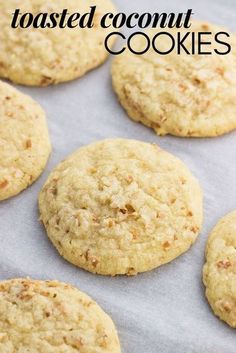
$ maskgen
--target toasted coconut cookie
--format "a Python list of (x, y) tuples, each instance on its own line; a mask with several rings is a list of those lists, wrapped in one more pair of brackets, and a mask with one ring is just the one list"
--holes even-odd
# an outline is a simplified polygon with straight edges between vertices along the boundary
[[(154, 129), (157, 134), (162, 135), (168, 134), (186, 137), (212, 137), (226, 133), (236, 128), (236, 57), (235, 52), (236, 35), (227, 41), (232, 41), (232, 52), (227, 55), (218, 55), (214, 52), (210, 55), (188, 55), (183, 50), (179, 56), (175, 50), (167, 55), (161, 55), (150, 49), (145, 55), (136, 55), (126, 50), (122, 55), (118, 55), (114, 61), (112, 71), (113, 85), (121, 103), (131, 118)], [(214, 25), (197, 22), (193, 22), (192, 27), (186, 31), (196, 32), (213, 32), (212, 37), (223, 29)], [(158, 49), (164, 52), (170, 48), (171, 41), (163, 35), (156, 40)], [(146, 46), (145, 37), (133, 39), (134, 48), (139, 51)], [(186, 29), (175, 29), (166, 30), (176, 39), (178, 30), (184, 36)], [(191, 34), (183, 43), (188, 50), (192, 47)], [(157, 30), (152, 29), (147, 34), (151, 39), (157, 34)], [(222, 52), (222, 47), (219, 48), (219, 44), (215, 43), (210, 48), (215, 48)]]
[(203, 272), (203, 278), (206, 289), (206, 296), (215, 314), (222, 320), (234, 328), (236, 328), (236, 210), (221, 219), (212, 232), (209, 238), (206, 250), (206, 263)]
[(55, 28), (35, 28), (31, 25), (30, 27), (24, 29), (20, 28), (11, 28), (12, 14), (15, 10), (19, 8), (19, 1), (15, 0), (9, 0), (0, 2), (0, 72), (0, 76), (8, 79), (14, 82), (26, 85), (43, 86), (71, 80), (80, 77), (90, 70), (96, 67), (104, 62), (108, 55), (104, 45), (105, 38), (112, 29), (103, 29), (100, 25), (100, 18), (106, 13), (116, 11), (110, 0), (61, 0), (48, 2), (47, 0), (27, 0), (20, 3), (20, 9), (22, 14), (27, 13), (31, 13), (34, 17), (41, 13), (62, 13), (63, 9), (67, 9), (69, 14), (78, 13), (82, 15), (89, 12), (91, 6), (96, 6), (96, 11), (94, 19), (93, 28), (81, 28), (77, 27), (73, 28), (61, 28), (58, 26)]
[(9, 85), (0, 81), (0, 200), (6, 199), (17, 194), (35, 181), (42, 172), (47, 162), (51, 148), (46, 121), (45, 114), (41, 107), (29, 97), (21, 93)]
[(172, 260), (189, 249), (196, 239), (202, 225), (202, 192), (197, 181), (183, 163), (173, 156), (154, 145), (134, 140), (116, 139), (111, 139), (98, 142), (81, 148), (64, 161), (53, 171), (40, 194), (39, 201), (41, 219), (46, 228), (49, 237), (62, 256), (72, 263), (91, 272), (107, 275), (127, 274), (132, 275), (153, 269)]
[(118, 337), (113, 322), (106, 313), (89, 297), (77, 289), (69, 285), (54, 281), (41, 281), (26, 279), (15, 279), (7, 281), (0, 282), (0, 352), (12, 352), (43, 353), (73, 353), (77, 352), (84, 353), (120, 353), (120, 347)]

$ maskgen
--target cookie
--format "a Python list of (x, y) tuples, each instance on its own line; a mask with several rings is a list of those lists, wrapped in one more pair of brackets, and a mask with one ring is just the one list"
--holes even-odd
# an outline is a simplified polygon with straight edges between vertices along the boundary
[[(117, 56), (113, 63), (112, 71), (113, 85), (121, 103), (131, 119), (153, 128), (157, 134), (162, 135), (168, 134), (186, 137), (211, 137), (224, 134), (236, 128), (236, 107), (235, 103), (236, 93), (236, 63), (235, 46), (232, 46), (232, 53), (225, 55), (188, 55), (182, 51), (180, 56), (174, 51), (167, 55), (159, 55), (152, 48), (145, 55), (135, 55), (127, 50), (122, 54)], [(210, 24), (193, 22), (190, 32), (212, 32), (214, 39), (214, 34), (225, 29)], [(162, 51), (167, 50), (170, 40), (164, 36), (157, 39), (157, 47)], [(135, 50), (145, 48), (145, 40), (143, 36), (132, 40)], [(164, 29), (176, 38), (178, 30), (184, 35), (183, 29)], [(191, 48), (191, 36), (183, 43), (187, 49)], [(152, 39), (158, 30), (152, 29), (147, 34)], [(215, 43), (210, 47), (218, 48), (219, 44)], [(236, 40), (234, 35), (234, 45)], [(218, 50), (222, 51), (222, 47)]]
[(0, 352), (54, 353), (73, 353), (77, 352), (84, 353), (94, 352), (101, 353), (121, 353), (118, 337), (113, 323), (109, 316), (90, 298), (85, 294), (77, 289), (69, 285), (55, 281), (42, 281), (26, 279), (15, 279), (1, 282), (0, 283)]
[(203, 276), (203, 280), (206, 287), (206, 296), (213, 311), (214, 311), (215, 315), (232, 327), (236, 329), (236, 210), (222, 218), (212, 232), (207, 243), (206, 254), (206, 264), (204, 265)]
[(118, 139), (108, 139), (81, 148), (60, 164), (50, 175), (39, 196), (39, 205), (42, 221), (52, 242), (63, 257), (75, 265), (94, 273), (113, 276), (121, 274), (133, 275), (153, 269), (172, 260), (189, 249), (196, 239), (202, 225), (202, 192), (197, 181), (183, 163), (175, 157), (154, 145), (134, 140)]
[(90, 11), (90, 6), (96, 6), (93, 28), (81, 28), (77, 27), (73, 28), (61, 28), (58, 26), (54, 28), (34, 28), (33, 26), (23, 29), (19, 28), (11, 28), (10, 24), (12, 21), (12, 13), (19, 8), (19, 2), (15, 0), (1, 1), (0, 6), (0, 11), (1, 15), (0, 20), (0, 76), (8, 79), (16, 83), (33, 86), (45, 86), (75, 79), (82, 76), (88, 71), (98, 66), (104, 62), (108, 55), (104, 45), (105, 37), (112, 31), (111, 27), (107, 29), (103, 29), (100, 25), (100, 18), (106, 13), (116, 11), (110, 0), (95, 0), (91, 1), (83, 0), (62, 0), (49, 2), (45, 0), (27, 0), (21, 3), (20, 10), (21, 14), (30, 13), (35, 17), (38, 13), (62, 13), (63, 9), (67, 9), (70, 15), (79, 12), (81, 16)]
[(26, 188), (36, 180), (42, 172), (47, 162), (51, 148), (46, 121), (45, 114), (41, 107), (29, 97), (21, 93), (9, 85), (0, 81), (0, 200), (6, 199), (19, 193)]

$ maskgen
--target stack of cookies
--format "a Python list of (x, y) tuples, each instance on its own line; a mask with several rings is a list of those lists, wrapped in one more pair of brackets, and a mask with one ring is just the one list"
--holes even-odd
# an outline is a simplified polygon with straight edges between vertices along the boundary
[[(185, 252), (193, 245), (201, 231), (203, 220), (203, 195), (199, 183), (185, 164), (174, 156), (155, 145), (140, 141), (119, 138), (102, 140), (79, 149), (62, 162), (52, 171), (39, 195), (40, 218), (51, 241), (62, 256), (74, 265), (96, 274), (113, 276), (120, 275), (131, 276), (154, 269), (171, 261)], [(130, 118), (152, 128), (160, 135), (169, 134), (184, 137), (212, 137), (226, 133), (236, 128), (236, 59), (234, 51), (226, 56), (193, 56), (172, 54), (161, 57), (151, 50), (141, 57), (127, 52), (113, 60), (112, 75), (114, 89)], [(41, 281), (26, 279), (13, 279), (0, 283), (0, 352), (57, 353), (61, 352), (102, 353), (120, 353), (120, 345), (114, 324), (96, 303), (80, 291), (68, 285), (54, 281)], [(11, 0), (0, 5), (0, 76), (15, 83), (31, 86), (44, 86), (74, 79), (103, 63), (108, 56), (102, 41), (111, 29), (100, 29), (99, 24), (100, 15), (116, 11), (110, 0), (93, 0), (97, 8), (96, 24), (93, 29), (10, 29), (9, 18), (17, 1)], [(51, 146), (45, 113), (38, 103), (1, 80), (0, 85), (0, 200), (5, 200), (20, 193), (34, 182), (44, 170), (51, 151)], [(207, 261), (203, 273), (206, 295), (215, 314), (236, 329), (236, 213), (232, 212), (220, 221), (209, 237), (206, 252)], [(22, 10), (33, 13), (55, 11), (69, 7), (71, 14), (79, 9), (85, 12), (88, 8), (87, 1), (60, 1), (49, 5), (46, 0), (33, 0), (22, 3)], [(192, 31), (208, 30), (214, 33), (222, 30), (215, 25), (194, 22)], [(135, 44), (142, 48), (142, 39)], [(176, 29), (171, 29), (172, 35), (176, 35)], [(148, 35), (156, 34), (153, 29)]]

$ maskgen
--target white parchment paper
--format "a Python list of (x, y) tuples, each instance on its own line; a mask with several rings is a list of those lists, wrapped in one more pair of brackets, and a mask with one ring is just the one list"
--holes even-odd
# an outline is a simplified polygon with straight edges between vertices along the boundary
[[(53, 147), (53, 152), (44, 174), (34, 185), (16, 197), (0, 204), (0, 279), (28, 276), (39, 279), (55, 279), (71, 283), (90, 295), (111, 315), (117, 326), (124, 353), (236, 353), (236, 332), (214, 316), (205, 299), (201, 276), (204, 259), (204, 250), (208, 234), (219, 218), (236, 208), (236, 132), (215, 139), (184, 139), (172, 137), (157, 137), (152, 130), (130, 120), (119, 104), (112, 90), (110, 72), (111, 57), (108, 62), (98, 69), (91, 72), (81, 79), (49, 88), (33, 88), (19, 87), (19, 89), (35, 98), (46, 109)], [(116, 278), (109, 278), (93, 275), (77, 268), (63, 260), (50, 243), (43, 228), (38, 221), (37, 195), (52, 168), (60, 161), (80, 146), (106, 137), (121, 137), (138, 139), (156, 143), (179, 157), (185, 162), (200, 181), (205, 193), (205, 222), (201, 235), (191, 250), (171, 263), (151, 272), (139, 275), (133, 278), (120, 277)], [(168, 11), (181, 12), (191, 8), (195, 11), (195, 17), (225, 25), (236, 31), (236, 0), (158, 0), (114, 0), (120, 11), (135, 12)]]

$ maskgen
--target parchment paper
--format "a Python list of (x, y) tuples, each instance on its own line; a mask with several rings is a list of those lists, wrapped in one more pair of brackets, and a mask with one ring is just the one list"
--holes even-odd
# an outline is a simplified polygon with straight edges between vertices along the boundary
[[(79, 80), (47, 88), (33, 88), (19, 87), (20, 90), (29, 94), (39, 102), (46, 109), (53, 147), (53, 152), (44, 174), (34, 185), (16, 197), (0, 204), (0, 279), (28, 276), (39, 279), (55, 279), (71, 283), (92, 296), (112, 317), (117, 326), (124, 353), (236, 353), (236, 332), (214, 316), (205, 299), (201, 276), (205, 245), (208, 234), (219, 218), (236, 207), (236, 132), (218, 138), (208, 139), (185, 139), (170, 137), (157, 137), (152, 130), (130, 120), (117, 101), (111, 87), (110, 66), (112, 57), (106, 64)], [(151, 272), (132, 278), (121, 277), (109, 278), (93, 275), (77, 268), (63, 260), (52, 246), (38, 220), (37, 195), (52, 168), (67, 155), (82, 145), (108, 137), (118, 137), (133, 138), (156, 143), (181, 158), (199, 179), (205, 194), (205, 222), (201, 235), (191, 250), (171, 263)], [(162, 11), (184, 12), (189, 8), (193, 8), (195, 17), (226, 25), (236, 32), (236, 0), (200, 0), (196, 1), (178, 0), (113, 0), (121, 11), (133, 12)]]

